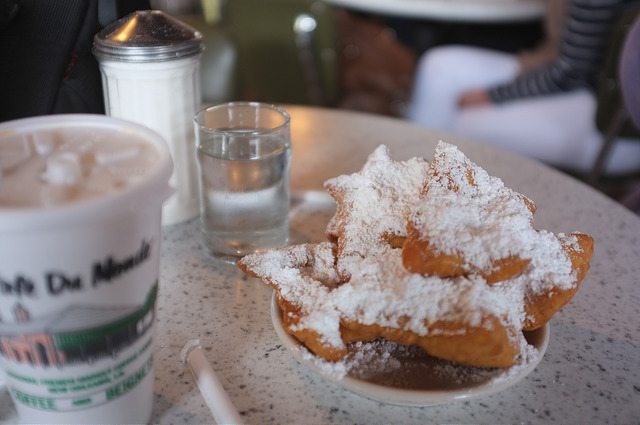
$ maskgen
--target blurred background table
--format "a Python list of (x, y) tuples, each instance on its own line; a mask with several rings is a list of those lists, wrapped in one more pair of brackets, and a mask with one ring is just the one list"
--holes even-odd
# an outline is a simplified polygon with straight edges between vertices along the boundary
[(381, 14), (398, 17), (432, 19), (451, 21), (478, 22), (510, 22), (536, 19), (544, 14), (544, 2), (540, 0), (398, 0), (324, 0), (334, 5), (365, 12)]
[[(388, 144), (394, 159), (403, 160), (417, 155), (430, 157), (439, 138), (458, 145), (471, 159), (504, 180), (507, 185), (531, 197), (537, 203), (536, 226), (556, 232), (578, 230), (594, 235), (596, 247), (591, 270), (573, 301), (551, 320), (551, 339), (547, 352), (536, 370), (509, 390), (487, 397), (432, 407), (401, 407), (369, 400), (332, 384), (297, 363), (278, 338), (271, 323), (270, 311), (271, 289), (256, 280), (245, 277), (232, 265), (221, 263), (209, 257), (201, 245), (197, 220), (164, 228), (155, 354), (156, 381), (153, 423), (209, 423), (213, 420), (190, 374), (179, 361), (179, 352), (188, 339), (200, 338), (207, 357), (246, 423), (518, 423), (633, 423), (640, 417), (640, 371), (638, 367), (640, 300), (640, 219), (618, 204), (580, 182), (540, 164), (474, 142), (428, 131), (399, 120), (360, 113), (290, 106), (294, 147), (291, 185), (296, 194), (321, 190), (325, 178), (360, 170), (369, 153), (380, 144)], [(322, 239), (324, 222), (305, 222), (294, 217), (291, 223), (293, 242)], [(15, 423), (17, 418), (6, 391), (0, 392), (0, 418), (3, 423)]]

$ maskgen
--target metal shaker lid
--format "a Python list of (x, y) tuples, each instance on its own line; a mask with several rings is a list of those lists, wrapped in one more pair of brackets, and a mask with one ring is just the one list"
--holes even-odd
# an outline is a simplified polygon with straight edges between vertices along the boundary
[(123, 62), (157, 62), (178, 59), (198, 54), (203, 50), (202, 39), (202, 34), (197, 30), (162, 11), (156, 10), (143, 10), (134, 12), (108, 25), (94, 36), (93, 53), (100, 60), (111, 60)]

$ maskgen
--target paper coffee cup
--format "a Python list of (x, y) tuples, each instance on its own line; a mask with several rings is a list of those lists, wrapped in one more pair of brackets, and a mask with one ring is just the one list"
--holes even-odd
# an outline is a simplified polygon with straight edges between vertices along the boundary
[[(75, 130), (109, 136), (101, 141), (128, 139), (150, 144), (155, 152), (151, 166), (136, 171), (139, 175), (134, 182), (118, 191), (54, 206), (21, 208), (0, 203), (0, 366), (21, 420), (28, 423), (145, 423), (150, 419), (153, 394), (153, 331), (159, 272), (162, 203), (171, 193), (168, 183), (172, 170), (170, 154), (161, 136), (146, 127), (118, 119), (95, 115), (56, 115), (12, 121), (0, 124), (0, 145), (10, 137), (31, 137), (61, 130)], [(5, 167), (0, 184), (12, 170)]]

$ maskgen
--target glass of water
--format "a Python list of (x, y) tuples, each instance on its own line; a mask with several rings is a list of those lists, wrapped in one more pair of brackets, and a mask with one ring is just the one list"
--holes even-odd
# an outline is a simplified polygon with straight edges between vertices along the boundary
[(257, 102), (232, 102), (206, 108), (197, 113), (194, 120), (200, 181), (200, 207), (201, 227), (206, 247), (213, 256), (229, 261), (234, 261), (244, 255), (272, 247), (283, 246), (288, 243), (289, 177), (291, 151), (290, 128), (290, 116), (286, 111), (276, 106)]

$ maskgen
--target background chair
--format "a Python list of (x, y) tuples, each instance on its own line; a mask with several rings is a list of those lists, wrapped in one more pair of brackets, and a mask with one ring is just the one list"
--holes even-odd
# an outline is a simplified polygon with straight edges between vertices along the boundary
[(620, 64), (620, 82), (622, 90), (621, 93), (629, 117), (636, 127), (636, 129), (640, 129), (640, 17), (636, 17), (634, 22), (630, 29), (622, 52)]
[(283, 103), (291, 103), (330, 106), (335, 104), (338, 94), (337, 26), (333, 8), (321, 1), (303, 0), (232, 0), (225, 3), (224, 13), (228, 31), (237, 53), (236, 92), (239, 99)]
[[(630, 29), (622, 52), (620, 64), (620, 82), (622, 90), (622, 98), (630, 119), (635, 124), (636, 128), (640, 128), (640, 18), (637, 17)], [(623, 204), (640, 215), (640, 182), (623, 201)]]
[[(633, 3), (630, 7), (626, 8), (621, 15), (614, 29), (609, 46), (607, 57), (604, 64), (598, 86), (598, 105), (596, 113), (596, 125), (598, 129), (604, 136), (602, 146), (593, 166), (584, 179), (590, 184), (596, 186), (604, 174), (610, 154), (619, 138), (636, 139), (640, 142), (640, 126), (634, 123), (629, 112), (629, 108), (637, 108), (631, 99), (623, 97), (623, 93), (634, 89), (628, 85), (638, 86), (638, 82), (631, 77), (624, 81), (620, 78), (620, 74), (624, 51), (630, 57), (630, 49), (634, 47), (640, 48), (639, 40), (635, 40), (638, 36), (635, 32), (631, 31), (637, 23), (637, 18), (640, 12), (640, 3)], [(635, 78), (640, 77), (640, 69), (636, 68)], [(636, 102), (640, 98), (636, 97)]]

